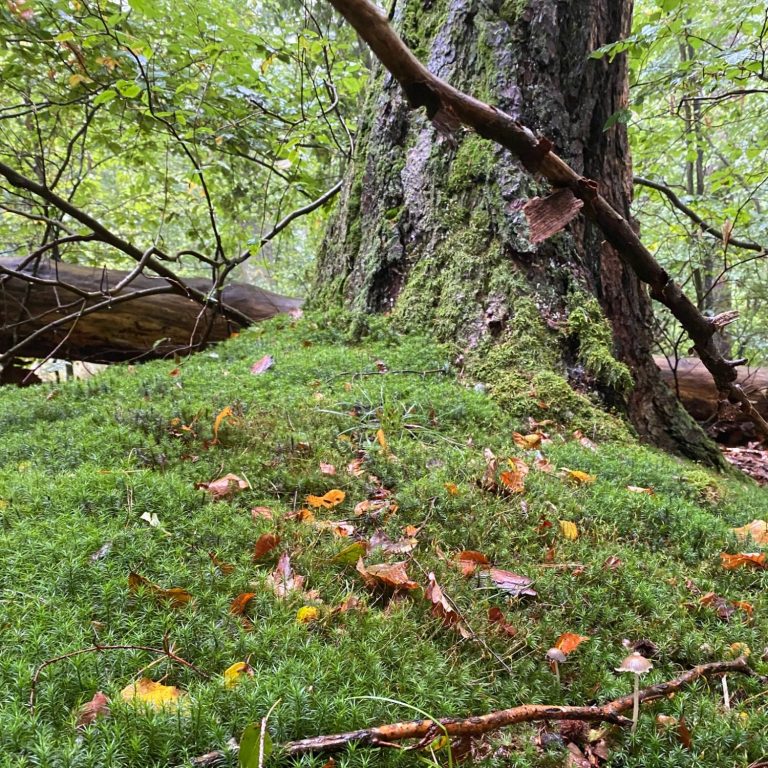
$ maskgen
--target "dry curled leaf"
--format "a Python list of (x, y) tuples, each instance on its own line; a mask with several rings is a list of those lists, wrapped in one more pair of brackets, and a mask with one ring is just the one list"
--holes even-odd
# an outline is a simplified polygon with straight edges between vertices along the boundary
[(491, 567), (488, 571), (488, 575), (493, 584), (498, 588), (516, 597), (521, 596), (537, 596), (536, 591), (531, 588), (532, 580), (524, 576), (514, 573), (510, 571)]
[(232, 426), (236, 425), (239, 421), (235, 415), (231, 406), (227, 406), (219, 412), (215, 418), (213, 428), (213, 437), (214, 435), (213, 443), (215, 444), (219, 442), (218, 435), (219, 430), (224, 422)]
[(109, 701), (108, 697), (101, 691), (97, 691), (94, 695), (91, 700), (85, 703), (79, 708), (75, 725), (79, 728), (83, 728), (95, 722), (97, 719), (109, 717), (110, 714)]
[(356, 569), (361, 575), (367, 587), (371, 589), (383, 587), (397, 591), (402, 590), (413, 590), (419, 587), (418, 583), (409, 579), (406, 570), (406, 563), (402, 561), (391, 563), (385, 563), (366, 566), (361, 557), (357, 564)]
[(305, 581), (305, 577), (297, 574), (293, 571), (288, 553), (284, 552), (280, 557), (275, 571), (267, 577), (267, 582), (272, 588), (278, 597), (285, 597), (292, 592), (301, 592)]
[(490, 567), (490, 562), (484, 554), (478, 551), (470, 550), (465, 550), (457, 554), (456, 558), (460, 570), (465, 577), (469, 577), (476, 571), (478, 567)]
[(129, 575), (128, 580), (129, 589), (134, 592), (143, 589), (157, 599), (163, 600), (167, 600), (173, 608), (177, 608), (182, 607), (190, 602), (192, 598), (192, 594), (185, 589), (176, 587), (168, 589), (165, 589), (154, 583), (137, 573), (132, 571)]
[(542, 433), (538, 432), (526, 435), (517, 432), (513, 432), (513, 440), (517, 446), (526, 450), (534, 450), (539, 448), (541, 444), (543, 436)]
[(308, 495), (306, 499), (308, 505), (315, 508), (331, 508), (335, 507), (344, 501), (346, 495), (345, 492), (338, 489), (332, 489), (322, 496)]
[(751, 538), (756, 544), (761, 545), (768, 544), (768, 523), (764, 520), (756, 520), (743, 526), (732, 529), (738, 539), (743, 541)]
[(363, 467), (364, 458), (357, 458), (350, 462), (347, 466), (347, 472), (352, 475), (358, 477), (362, 475), (365, 471)]
[(230, 606), (230, 614), (243, 616), (248, 604), (257, 593), (240, 593), (232, 602)]
[(503, 612), (499, 607), (493, 606), (488, 609), (488, 621), (499, 631), (511, 637), (515, 636), (517, 633), (517, 629), (512, 625), (507, 622)]
[(554, 647), (558, 649), (563, 653), (567, 655), (573, 651), (582, 643), (589, 640), (589, 637), (573, 633), (564, 633), (557, 640)]
[(425, 596), (432, 604), (432, 614), (442, 620), (444, 626), (450, 627), (456, 630), (460, 635), (466, 639), (472, 636), (471, 632), (467, 627), (460, 614), (458, 613), (445, 596), (442, 590), (438, 584), (434, 572), (428, 573), (428, 585), (425, 591)]
[(517, 471), (506, 470), (499, 473), (499, 479), (504, 488), (511, 493), (524, 493), (525, 489), (525, 474)]
[(332, 476), (336, 475), (336, 469), (334, 465), (330, 463), (320, 462), (319, 467), (321, 473), (327, 475)]
[(265, 533), (260, 536), (255, 543), (252, 555), (252, 560), (256, 562), (262, 559), (279, 545), (281, 539), (279, 535), (272, 533)]
[(230, 473), (222, 477), (209, 483), (202, 482), (195, 484), (195, 488), (207, 491), (214, 501), (230, 498), (240, 492), (248, 488), (248, 483), (237, 475)]
[(136, 683), (131, 683), (121, 691), (121, 698), (127, 702), (141, 702), (147, 704), (156, 709), (169, 708), (177, 708), (180, 697), (185, 696), (186, 692), (174, 686), (167, 686), (147, 678), (142, 678)]
[(224, 575), (229, 575), (234, 572), (235, 566), (220, 559), (215, 551), (210, 551), (208, 555), (213, 565)]
[(271, 368), (274, 362), (273, 358), (269, 355), (265, 355), (251, 366), (250, 369), (251, 374), (256, 375), (262, 374), (270, 368)]
[(257, 506), (251, 508), (251, 515), (253, 520), (256, 521), (262, 519), (273, 520), (273, 514), (270, 508), (265, 506)]
[(643, 494), (650, 495), (654, 495), (654, 491), (652, 487), (642, 487), (631, 485), (627, 485), (626, 490), (633, 493)]
[(762, 569), (766, 568), (766, 553), (740, 553), (736, 554), (720, 553), (722, 568), (729, 570), (745, 567), (749, 567)]
[(402, 538), (394, 541), (383, 531), (377, 530), (371, 536), (369, 542), (371, 550), (379, 549), (388, 554), (406, 554), (414, 550), (418, 544), (417, 538), (412, 537)]

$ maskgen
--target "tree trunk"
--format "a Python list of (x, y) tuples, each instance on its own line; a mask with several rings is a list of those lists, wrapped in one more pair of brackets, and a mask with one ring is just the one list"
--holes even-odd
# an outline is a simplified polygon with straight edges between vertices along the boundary
[[(50, 356), (65, 359), (104, 363), (160, 358), (201, 348), (204, 344), (224, 340), (237, 328), (220, 316), (203, 309), (197, 302), (176, 294), (161, 294), (118, 303), (101, 311), (85, 314), (74, 322), (44, 330), (51, 322), (99, 302), (103, 298), (84, 300), (67, 288), (32, 283), (0, 273), (0, 355), (24, 339), (30, 339), (15, 356), (44, 358)], [(256, 321), (296, 309), (302, 304), (300, 300), (284, 297), (247, 284), (235, 283), (224, 288), (222, 300)], [(117, 284), (129, 273), (116, 270), (105, 270), (43, 261), (33, 273), (38, 278), (70, 285), (84, 291), (97, 293)], [(121, 294), (162, 285), (163, 279), (138, 276)], [(209, 290), (210, 281), (204, 278), (187, 278), (188, 285), (203, 291)], [(21, 259), (0, 259), (0, 266), (17, 271)]]
[[(410, 112), (401, 92), (390, 76), (378, 71), (357, 138), (357, 150), (320, 257), (316, 292), (321, 302), (340, 298), (358, 316), (387, 311), (403, 329), (432, 331), (438, 339), (456, 340), (472, 352), (467, 359), (492, 359), (516, 372), (503, 383), (537, 393), (520, 411), (544, 419), (554, 404), (545, 400), (542, 381), (565, 377), (580, 391), (599, 392), (605, 405), (625, 411), (640, 435), (651, 443), (721, 466), (719, 453), (664, 385), (651, 356), (650, 302), (644, 289), (588, 221), (578, 217), (568, 230), (535, 247), (530, 243), (522, 207), (527, 200), (548, 191), (501, 148), (468, 132), (442, 138), (423, 114)], [(601, 192), (626, 216), (631, 194), (631, 167), (624, 126), (619, 123), (604, 131), (606, 120), (626, 103), (626, 68), (622, 55), (612, 61), (589, 59), (590, 52), (628, 32), (632, 0), (398, 0), (394, 21), (411, 50), (439, 77), (512, 115), (552, 141), (559, 155), (586, 176), (600, 180)], [(488, 376), (489, 368), (480, 364), (476, 370)]]

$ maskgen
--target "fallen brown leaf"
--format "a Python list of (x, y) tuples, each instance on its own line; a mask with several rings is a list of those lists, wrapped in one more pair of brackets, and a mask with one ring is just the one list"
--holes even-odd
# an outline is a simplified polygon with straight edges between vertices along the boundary
[(432, 614), (441, 619), (444, 625), (455, 629), (460, 635), (466, 639), (473, 635), (466, 625), (461, 615), (455, 610), (442, 591), (436, 580), (435, 574), (431, 571), (428, 575), (428, 585), (425, 591), (425, 598), (432, 603)]
[(102, 691), (97, 691), (94, 695), (91, 700), (85, 703), (79, 708), (76, 723), (77, 728), (82, 728), (93, 723), (98, 719), (110, 716), (109, 699)]
[(207, 491), (214, 501), (218, 500), (227, 499), (248, 488), (248, 483), (237, 475), (230, 473), (222, 477), (209, 483), (201, 482), (195, 484), (195, 488)]
[(185, 589), (176, 587), (168, 589), (165, 589), (154, 583), (137, 573), (132, 571), (129, 575), (128, 580), (128, 586), (131, 591), (135, 592), (141, 589), (145, 590), (156, 599), (167, 600), (173, 608), (177, 608), (182, 607), (190, 602), (192, 598), (192, 594)]
[(279, 535), (272, 533), (265, 533), (260, 536), (255, 543), (252, 555), (252, 560), (255, 562), (259, 561), (279, 545), (281, 539)]
[(762, 569), (766, 568), (766, 553), (741, 553), (735, 554), (721, 553), (721, 562), (723, 569), (732, 570), (743, 567), (750, 567)]
[(402, 561), (389, 564), (385, 563), (366, 566), (361, 557), (357, 564), (356, 568), (363, 578), (366, 585), (371, 589), (381, 587), (397, 590), (413, 590), (419, 587), (418, 583), (409, 579), (406, 570), (406, 563)]
[(517, 633), (517, 629), (512, 625), (508, 623), (501, 609), (495, 606), (491, 606), (488, 611), (488, 621), (492, 624), (501, 632), (511, 637), (515, 636)]

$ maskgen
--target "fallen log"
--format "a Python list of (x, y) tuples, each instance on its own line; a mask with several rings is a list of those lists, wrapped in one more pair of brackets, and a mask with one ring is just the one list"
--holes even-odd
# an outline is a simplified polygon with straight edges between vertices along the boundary
[[(662, 357), (654, 357), (655, 361), (666, 384), (677, 393), (687, 411), (707, 428), (711, 435), (722, 442), (737, 444), (758, 438), (757, 431), (753, 428), (751, 418), (735, 405), (719, 400), (717, 388), (703, 363), (697, 358), (681, 358), (675, 362)], [(768, 368), (746, 368), (737, 368), (738, 376), (737, 382), (762, 418), (768, 418)]]
[[(123, 271), (93, 268), (44, 260), (34, 269), (26, 267), (20, 271), (35, 277), (36, 283), (8, 273), (18, 271), (23, 259), (2, 258), (0, 262), (0, 356), (25, 340), (15, 356), (39, 358), (52, 357), (96, 363), (109, 363), (162, 358), (203, 348), (207, 344), (227, 339), (239, 326), (197, 302), (170, 290), (162, 292), (167, 283), (163, 278), (139, 275), (114, 295), (117, 300), (100, 310), (84, 314), (82, 310), (104, 302), (109, 298), (105, 291), (114, 288), (131, 273)], [(255, 322), (298, 309), (303, 302), (244, 283), (231, 283), (224, 288), (221, 301), (241, 312)], [(210, 279), (185, 277), (185, 284), (202, 292), (210, 290)], [(136, 291), (145, 294), (130, 300), (119, 300)], [(86, 299), (78, 291), (96, 294)], [(76, 318), (62, 323), (62, 319), (72, 315)], [(155, 288), (159, 293), (145, 295)]]

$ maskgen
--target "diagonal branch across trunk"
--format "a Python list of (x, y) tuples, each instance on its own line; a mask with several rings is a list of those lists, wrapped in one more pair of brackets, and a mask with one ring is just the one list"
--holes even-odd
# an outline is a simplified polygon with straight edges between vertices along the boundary
[(755, 409), (736, 381), (736, 367), (746, 362), (728, 360), (719, 351), (712, 337), (734, 316), (709, 318), (703, 315), (644, 245), (630, 224), (601, 195), (596, 181), (582, 177), (552, 151), (552, 144), (545, 138), (537, 137), (532, 131), (502, 111), (458, 90), (433, 74), (415, 57), (391, 26), (385, 13), (369, 0), (328, 0), (344, 17), (403, 88), (412, 108), (425, 107), (428, 115), (439, 130), (452, 130), (464, 125), (511, 151), (530, 172), (540, 174), (558, 190), (567, 190), (582, 203), (584, 213), (596, 223), (620, 257), (650, 289), (651, 296), (669, 309), (689, 335), (698, 355), (713, 378), (721, 399), (738, 403), (764, 436), (768, 439), (768, 424)]

